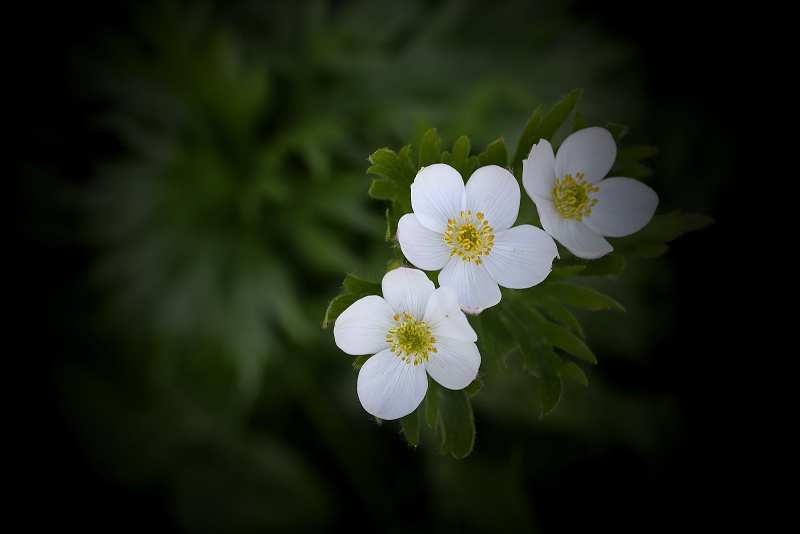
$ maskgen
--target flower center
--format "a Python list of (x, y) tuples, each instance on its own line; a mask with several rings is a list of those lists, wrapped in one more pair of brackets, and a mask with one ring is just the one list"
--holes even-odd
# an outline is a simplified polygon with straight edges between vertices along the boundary
[(479, 212), (475, 215), (474, 223), (471, 211), (460, 211), (460, 219), (449, 219), (447, 228), (444, 234), (443, 239), (451, 249), (450, 256), (458, 255), (463, 261), (473, 262), (477, 265), (482, 263), (480, 256), (489, 254), (494, 243), (493, 229), (485, 219), (483, 213)]
[(598, 192), (598, 188), (587, 182), (583, 179), (584, 173), (577, 173), (574, 180), (571, 174), (567, 174), (563, 179), (556, 179), (556, 185), (552, 190), (556, 206), (563, 217), (577, 221), (581, 221), (583, 217), (589, 217), (591, 214), (591, 210), (597, 202), (597, 199), (592, 199), (589, 194)]
[(412, 316), (403, 311), (402, 317), (398, 314), (393, 317), (396, 324), (387, 331), (386, 342), (392, 345), (391, 352), (396, 352), (407, 365), (413, 362), (416, 366), (424, 361), (429, 361), (430, 352), (437, 353), (436, 340), (432, 335), (430, 327), (423, 321), (418, 321)]

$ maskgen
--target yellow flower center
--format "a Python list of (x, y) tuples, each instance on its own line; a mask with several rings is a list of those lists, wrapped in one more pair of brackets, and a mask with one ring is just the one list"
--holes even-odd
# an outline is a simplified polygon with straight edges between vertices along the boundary
[(460, 219), (449, 219), (447, 228), (444, 234), (443, 239), (451, 249), (450, 257), (457, 255), (464, 261), (473, 262), (477, 265), (483, 263), (478, 256), (488, 255), (494, 243), (493, 229), (485, 219), (483, 213), (477, 212), (473, 223), (473, 216), (471, 211), (460, 211)]
[(569, 173), (562, 179), (557, 178), (556, 185), (552, 190), (556, 206), (563, 217), (577, 221), (581, 221), (583, 217), (589, 217), (591, 214), (591, 210), (598, 201), (590, 197), (590, 193), (596, 193), (599, 189), (592, 184), (583, 179), (584, 173), (577, 173), (575, 179)]
[(387, 331), (386, 342), (392, 345), (390, 351), (395, 353), (407, 364), (419, 365), (424, 360), (429, 362), (430, 352), (437, 353), (436, 340), (431, 333), (430, 327), (423, 321), (418, 321), (412, 316), (403, 311), (402, 316), (398, 314), (393, 317), (396, 324)]

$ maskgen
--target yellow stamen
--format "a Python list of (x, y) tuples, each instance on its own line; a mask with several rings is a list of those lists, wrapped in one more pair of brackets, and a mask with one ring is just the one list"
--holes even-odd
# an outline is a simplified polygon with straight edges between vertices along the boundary
[(571, 174), (565, 175), (563, 179), (556, 179), (556, 186), (552, 188), (554, 199), (556, 206), (563, 217), (577, 221), (581, 221), (583, 217), (590, 217), (592, 208), (599, 202), (596, 198), (591, 198), (590, 193), (595, 193), (600, 190), (592, 184), (583, 179), (584, 173), (576, 173), (574, 180)]
[(412, 363), (416, 365), (429, 360), (431, 352), (437, 353), (436, 340), (431, 333), (431, 328), (423, 321), (418, 321), (412, 316), (403, 311), (401, 320), (400, 315), (394, 315), (395, 324), (387, 333), (387, 343), (392, 344), (390, 352), (395, 352), (407, 364)]
[(483, 262), (478, 256), (488, 255), (494, 245), (494, 237), (493, 230), (482, 212), (476, 213), (474, 223), (472, 211), (460, 211), (461, 222), (457, 219), (448, 219), (448, 225), (444, 234), (443, 239), (451, 249), (450, 257), (457, 255), (464, 261), (478, 265)]

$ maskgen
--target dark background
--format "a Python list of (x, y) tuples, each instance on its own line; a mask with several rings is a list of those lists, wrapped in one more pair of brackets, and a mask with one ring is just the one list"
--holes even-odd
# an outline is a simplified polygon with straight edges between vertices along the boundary
[[(255, 385), (236, 382), (252, 360), (228, 357), (225, 347), (206, 350), (203, 313), (171, 330), (146, 319), (190, 268), (154, 284), (131, 306), (120, 306), (136, 277), (134, 241), (160, 238), (149, 225), (106, 238), (96, 231), (137, 199), (108, 186), (148, 176), (109, 172), (133, 150), (121, 128), (103, 120), (128, 114), (172, 139), (179, 137), (152, 101), (117, 72), (140, 69), (153, 79), (169, 79), (170, 69), (147, 69), (168, 48), (132, 15), (132, 2), (20, 5), (6, 18), (12, 190), (6, 197), (7, 284), (9, 424), (5, 439), (14, 444), (12, 506), (28, 525), (78, 526), (86, 531), (243, 532), (322, 531), (359, 528), (389, 532), (558, 531), (607, 526), (624, 531), (660, 532), (687, 525), (712, 529), (749, 520), (754, 507), (735, 507), (743, 495), (752, 506), (748, 446), (755, 422), (747, 418), (749, 385), (733, 378), (728, 293), (731, 253), (741, 235), (745, 201), (742, 179), (751, 174), (752, 141), (739, 134), (758, 98), (751, 82), (756, 76), (737, 16), (698, 11), (694, 5), (574, 2), (522, 3), (418, 2), (413, 16), (398, 16), (393, 38), (380, 37), (397, 5), (366, 10), (355, 30), (340, 22), (350, 3), (212, 2), (200, 28), (226, 28), (250, 62), (266, 64), (276, 99), (253, 139), (283, 140), (280, 132), (321, 115), (342, 126), (336, 135), (310, 126), (274, 156), (287, 176), (303, 176), (276, 210), (288, 214), (309, 195), (363, 195), (341, 209), (359, 215), (343, 229), (323, 218), (311, 224), (337, 235), (326, 258), (293, 249), (275, 234), (253, 241), (271, 250), (267, 260), (288, 266), (295, 311), (255, 309), (273, 335), (256, 349), (272, 355), (257, 369)], [(377, 148), (403, 146), (427, 124), (439, 128), (445, 146), (466, 132), (477, 151), (501, 134), (512, 147), (527, 116), (540, 103), (550, 106), (576, 86), (585, 90), (578, 107), (591, 123), (629, 123), (632, 141), (660, 146), (649, 182), (660, 195), (660, 209), (704, 213), (716, 219), (711, 227), (680, 237), (661, 259), (630, 262), (620, 281), (602, 287), (629, 309), (626, 315), (599, 312), (581, 318), (600, 364), (588, 371), (589, 388), (569, 384), (557, 412), (540, 421), (536, 405), (515, 404), (508, 413), (476, 396), (477, 447), (468, 459), (456, 461), (427, 444), (409, 450), (394, 425), (374, 426), (353, 397), (355, 374), (334, 347), (330, 330), (303, 334), (308, 323), (317, 330), (326, 304), (351, 269), (376, 276), (384, 260), (382, 207), (367, 199), (366, 157)], [(318, 9), (320, 41), (288, 23)], [(145, 16), (191, 20), (195, 2)], [(481, 90), (461, 84), (466, 79), (497, 79), (500, 89)], [(510, 100), (497, 109), (481, 103), (494, 91)], [(239, 339), (253, 333), (233, 327), (219, 335)], [(361, 61), (398, 65), (358, 71)], [(404, 113), (421, 109), (419, 123), (404, 120)], [(124, 263), (127, 276), (114, 276), (115, 261)], [(447, 52), (452, 73), (434, 58)], [(367, 221), (378, 227), (348, 238)], [(97, 283), (98, 264), (113, 273)], [(309, 146), (330, 154), (318, 162)], [(430, 68), (406, 58), (429, 58)], [(428, 30), (442, 39), (419, 39)], [(192, 187), (180, 201), (191, 205)], [(120, 35), (130, 45), (114, 47)], [(501, 89), (510, 78), (516, 90)]]

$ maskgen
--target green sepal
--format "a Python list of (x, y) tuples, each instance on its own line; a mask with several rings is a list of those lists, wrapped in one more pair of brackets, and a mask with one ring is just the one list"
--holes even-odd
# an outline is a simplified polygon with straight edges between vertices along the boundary
[(472, 173), (477, 163), (477, 156), (470, 156), (470, 142), (467, 136), (461, 136), (453, 145), (452, 153), (446, 151), (441, 153), (441, 162), (449, 165), (457, 170), (461, 175), (464, 181), (468, 180)]

